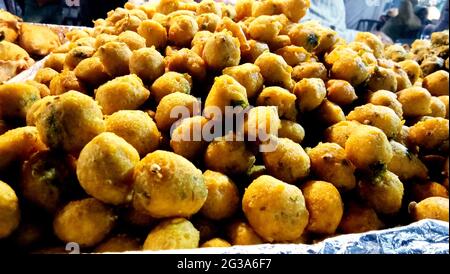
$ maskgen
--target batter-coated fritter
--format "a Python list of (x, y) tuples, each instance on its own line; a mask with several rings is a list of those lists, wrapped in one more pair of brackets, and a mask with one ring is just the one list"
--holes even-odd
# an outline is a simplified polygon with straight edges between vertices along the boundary
[[(392, 148), (385, 134), (380, 129), (371, 126), (361, 125), (352, 133), (350, 134), (348, 139), (345, 144), (346, 157), (359, 169), (368, 171), (371, 170), (377, 170), (380, 166), (387, 165), (392, 159), (393, 155)], [(361, 146), (362, 143), (366, 145)]]
[(395, 174), (389, 171), (382, 171), (381, 173), (372, 179), (363, 179), (358, 185), (358, 191), (361, 198), (378, 213), (388, 215), (398, 213), (402, 205), (402, 201), (404, 192), (404, 188), (403, 184)]
[(71, 91), (55, 97), (45, 105), (36, 118), (36, 127), (43, 142), (51, 149), (61, 149), (66, 152), (71, 153), (77, 153), (93, 138), (105, 130), (105, 126), (100, 106), (90, 97), (81, 93), (74, 91)]
[(97, 51), (96, 54), (102, 62), (107, 72), (110, 76), (115, 77), (124, 75), (129, 74), (129, 63), (132, 53), (132, 52), (125, 43), (113, 41), (114, 42), (109, 42), (100, 47)]
[(321, 179), (331, 183), (339, 189), (346, 190), (351, 190), (356, 186), (355, 169), (354, 165), (347, 159), (344, 148), (340, 147), (338, 144), (332, 143), (321, 143), (314, 148), (307, 150), (308, 155), (311, 160), (311, 171)]
[(96, 247), (95, 252), (100, 253), (113, 252), (117, 252), (138, 251), (142, 249), (142, 247), (138, 239), (132, 237), (125, 234), (119, 234), (107, 240), (98, 246)]
[(187, 114), (191, 117), (194, 113), (194, 109), (198, 102), (197, 98), (191, 95), (179, 92), (176, 92), (169, 94), (162, 98), (157, 107), (155, 116), (155, 120), (159, 130), (163, 132), (168, 131), (172, 129), (172, 125), (179, 120), (178, 115), (174, 116), (173, 114), (178, 114), (178, 109), (180, 111), (188, 111), (185, 115)]
[(191, 76), (186, 73), (182, 74), (177, 72), (167, 72), (160, 77), (155, 80), (150, 88), (152, 96), (158, 104), (165, 96), (172, 93), (179, 92), (183, 93), (190, 94), (192, 86), (192, 80)]
[(133, 181), (133, 173), (135, 165), (140, 161), (139, 153), (129, 144), (122, 138), (110, 132), (104, 132), (92, 139), (81, 151), (77, 163), (77, 176), (82, 187), (88, 194), (107, 204), (119, 205), (131, 201), (131, 193)]
[(243, 198), (242, 205), (243, 210), (250, 224), (253, 228), (261, 237), (270, 242), (277, 241), (288, 241), (297, 239), (301, 236), (308, 223), (309, 214), (305, 204), (305, 200), (302, 191), (295, 186), (287, 184), (272, 177), (264, 175), (253, 181), (246, 190)]
[(307, 229), (310, 232), (321, 234), (327, 234), (331, 235), (334, 234), (340, 222), (343, 215), (343, 203), (340, 195), (337, 189), (330, 183), (322, 181), (309, 181), (301, 187), (304, 197), (307, 209), (309, 213), (309, 221)]
[(19, 43), (21, 47), (31, 54), (36, 55), (43, 56), (47, 55), (62, 44), (58, 35), (50, 29), (44, 26), (35, 25), (29, 24), (21, 24), (21, 34), (19, 39)]
[(231, 217), (235, 213), (238, 208), (240, 199), (239, 194), (237, 187), (233, 181), (227, 176), (218, 172), (208, 170), (203, 173), (204, 180), (206, 185), (208, 189), (208, 196), (203, 206), (200, 211), (201, 214), (210, 219), (214, 220), (218, 220), (225, 219)]
[(8, 237), (18, 226), (20, 221), (20, 215), (19, 202), (15, 192), (11, 187), (4, 182), (0, 181), (0, 239)]
[(183, 249), (189, 249), (198, 248), (200, 239), (199, 231), (193, 226), (191, 222), (183, 218), (174, 218), (163, 221), (150, 232), (147, 237), (145, 241), (143, 246), (143, 250), (160, 250)]
[(175, 127), (171, 133), (170, 145), (174, 152), (188, 159), (193, 160), (202, 155), (209, 143), (205, 141), (202, 134), (204, 128), (208, 121), (205, 117), (201, 116), (195, 116), (193, 117), (185, 118)]
[(116, 112), (105, 119), (106, 131), (115, 133), (117, 135), (123, 138), (137, 150), (142, 157), (158, 148), (161, 140), (161, 134), (152, 118), (145, 112), (137, 110), (125, 110)]
[(35, 102), (40, 99), (40, 91), (35, 86), (24, 83), (8, 83), (0, 85), (0, 117), (7, 119), (16, 119), (21, 120), (25, 119), (28, 110), (33, 104)]
[(174, 153), (165, 151), (158, 150), (149, 154), (136, 165), (134, 172), (134, 193), (133, 206), (138, 209), (142, 210), (154, 217), (160, 218), (167, 217), (188, 217), (198, 212), (206, 200), (208, 191), (203, 178), (201, 171), (185, 158)]
[(46, 147), (39, 136), (36, 127), (26, 126), (28, 127), (23, 127), (12, 129), (1, 135), (0, 136), (0, 155), (3, 157), (0, 157), (0, 170), (3, 170), (18, 161), (24, 161), (28, 159), (31, 155), (38, 151), (46, 150)]
[(113, 210), (97, 200), (93, 198), (82, 199), (84, 200), (73, 201), (69, 203), (58, 213), (53, 222), (53, 228), (57, 237), (65, 243), (72, 242), (78, 243), (82, 247), (90, 247), (94, 246), (103, 240), (107, 236), (114, 226), (116, 221), (116, 216), (113, 212)]
[(411, 203), (409, 206), (409, 211), (414, 221), (417, 221), (427, 219), (434, 219), (449, 222), (449, 199), (441, 197), (430, 197), (418, 203)]
[(240, 141), (235, 141), (235, 139), (227, 140), (227, 136), (217, 138), (212, 142), (208, 146), (204, 156), (204, 161), (207, 168), (216, 171), (229, 175), (236, 174), (240, 174), (244, 173), (253, 165), (255, 161), (255, 157), (250, 150), (247, 149), (245, 143)]
[(134, 74), (118, 77), (106, 83), (98, 88), (95, 93), (95, 99), (101, 107), (103, 114), (111, 114), (120, 110), (134, 110), (141, 106), (150, 96), (150, 92), (145, 88), (141, 79)]
[(294, 184), (308, 176), (310, 171), (310, 159), (302, 147), (297, 143), (289, 139), (283, 138), (274, 139), (275, 150), (270, 152), (263, 152), (263, 159), (266, 167), (271, 175), (287, 183)]
[(263, 244), (264, 242), (263, 240), (254, 230), (247, 222), (241, 221), (236, 221), (232, 223), (227, 227), (227, 235), (232, 245), (254, 245)]
[(23, 197), (37, 207), (45, 209), (49, 213), (54, 214), (63, 205), (69, 200), (75, 198), (81, 193), (80, 188), (76, 179), (74, 160), (69, 156), (47, 150), (41, 151), (34, 154), (23, 164), (21, 176), (20, 187)]
[(206, 41), (205, 45), (203, 49), (202, 56), (203, 60), (205, 61), (209, 68), (216, 70), (221, 70), (227, 67), (236, 66), (239, 64), (241, 57), (240, 44), (237, 38), (232, 37), (229, 32), (225, 31), (215, 33), (210, 37)]

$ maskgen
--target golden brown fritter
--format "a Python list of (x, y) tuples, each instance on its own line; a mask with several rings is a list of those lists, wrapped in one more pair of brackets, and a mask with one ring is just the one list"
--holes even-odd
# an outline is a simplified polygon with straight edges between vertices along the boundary
[(56, 216), (53, 222), (53, 228), (56, 236), (65, 243), (72, 242), (78, 243), (82, 247), (90, 247), (94, 246), (103, 240), (107, 236), (114, 226), (117, 218), (112, 209), (97, 200), (93, 198), (88, 198), (81, 200), (73, 201), (67, 204)]
[(136, 166), (134, 172), (134, 191), (133, 206), (138, 209), (146, 212), (156, 218), (183, 216), (188, 217), (196, 213), (200, 210), (207, 198), (208, 191), (203, 178), (201, 171), (194, 166), (190, 161), (172, 152), (158, 150), (149, 154), (140, 161)]
[(143, 250), (159, 250), (182, 249), (189, 249), (198, 248), (200, 239), (199, 231), (193, 226), (191, 222), (183, 218), (174, 218), (163, 221), (151, 231), (148, 235), (145, 241), (143, 246)]
[(309, 214), (305, 204), (305, 199), (300, 189), (295, 186), (287, 184), (270, 176), (261, 176), (252, 182), (246, 190), (243, 197), (242, 206), (244, 212), (250, 224), (253, 228), (261, 237), (270, 242), (277, 241), (287, 241), (299, 238), (308, 224)]
[(35, 25), (24, 23), (21, 26), (19, 41), (19, 45), (32, 55), (44, 56), (49, 54), (55, 49), (61, 45), (60, 37), (52, 30), (44, 26)]

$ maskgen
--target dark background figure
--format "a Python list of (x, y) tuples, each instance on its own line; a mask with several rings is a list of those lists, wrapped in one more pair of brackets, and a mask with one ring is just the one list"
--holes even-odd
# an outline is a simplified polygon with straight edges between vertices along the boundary
[(387, 11), (384, 15), (380, 16), (378, 26), (377, 24), (376, 30), (379, 31), (380, 31), (385, 24), (386, 22), (395, 17), (398, 15), (398, 9), (396, 8), (391, 8), (387, 10)]
[(85, 1), (87, 0), (59, 0), (63, 3), (61, 3), (62, 7), (62, 15), (63, 19), (62, 24), (65, 25), (80, 25), (80, 21), (79, 19), (81, 7), (81, 2)]
[[(63, 8), (66, 1), (75, 1), (73, 0), (3, 0), (6, 6), (6, 9), (11, 13), (23, 18), (24, 21), (29, 22), (39, 23), (56, 24), (63, 24), (63, 17), (64, 19)], [(78, 2), (82, 0), (74, 0)]]
[(22, 16), (24, 21), (29, 22), (41, 23), (58, 24), (62, 24), (63, 19), (62, 10), (62, 6), (60, 0), (22, 0), (23, 10)]
[(417, 6), (415, 9), (415, 13), (417, 17), (421, 20), (422, 26), (425, 26), (432, 23), (432, 21), (428, 19), (429, 11), (428, 13), (428, 8), (423, 6)]
[(70, 25), (93, 26), (93, 20), (100, 18), (105, 18), (108, 11), (112, 10), (118, 7), (123, 7), (127, 0), (3, 0), (6, 6), (7, 10), (23, 18), (27, 22), (43, 23), (52, 24)]
[(106, 18), (107, 12), (114, 9), (118, 7), (123, 7), (127, 0), (81, 0), (80, 22), (80, 25), (92, 27), (93, 25), (93, 20), (100, 18)]
[(1, 0), (0, 3), (0, 8), (6, 9), (9, 12), (13, 14), (18, 16), (22, 16), (22, 14), (23, 0)]
[(449, 29), (449, 0), (447, 0), (441, 14), (440, 18), (433, 31), (442, 31), (446, 29)]
[(429, 24), (429, 25), (425, 27), (424, 34), (423, 34), (425, 37), (431, 35), (431, 33), (435, 32), (439, 32), (444, 30), (449, 29), (449, 1), (447, 0), (441, 14), (440, 18), (437, 23), (433, 24)]
[(409, 43), (410, 42), (405, 40), (414, 40), (420, 37), (421, 32), (422, 34), (423, 27), (422, 23), (418, 16), (414, 12), (415, 7), (417, 6), (418, 2), (417, 0), (403, 0), (400, 5), (399, 9), (399, 13), (396, 17), (392, 18), (385, 23), (381, 30), (383, 32), (391, 38), (395, 42)]

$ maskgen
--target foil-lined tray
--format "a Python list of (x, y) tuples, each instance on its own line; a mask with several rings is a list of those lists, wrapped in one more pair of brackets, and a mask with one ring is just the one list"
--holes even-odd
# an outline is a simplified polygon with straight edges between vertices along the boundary
[(449, 254), (449, 223), (447, 222), (432, 220), (423, 220), (406, 226), (389, 229), (358, 234), (349, 234), (327, 239), (317, 244), (312, 245), (294, 244), (269, 244), (250, 246), (235, 246), (228, 248), (207, 248), (187, 250), (172, 250), (152, 252), (153, 251), (133, 252), (125, 252), (132, 254), (140, 254), (144, 253), (149, 254), (253, 254)]
[[(343, 235), (327, 239), (317, 244), (312, 245), (294, 244), (268, 244), (253, 246), (235, 246), (228, 248), (207, 248), (187, 250), (173, 250), (153, 252), (149, 251), (137, 252), (125, 252), (128, 253), (157, 253), (176, 254), (174, 253), (191, 254), (449, 254), (449, 223), (435, 220), (424, 220), (406, 226), (389, 229), (358, 234)], [(33, 79), (37, 72), (43, 65), (47, 57), (32, 65), (28, 70), (24, 71), (7, 82), (22, 82), (28, 80)]]
[[(69, 43), (65, 36), (67, 32), (77, 29), (82, 30), (89, 30), (93, 28), (78, 26), (69, 26), (61, 25), (47, 24), (27, 22), (23, 22), (20, 24), (26, 24), (31, 25), (42, 26), (46, 27), (51, 30), (58, 35), (59, 39), (60, 39), (61, 43)], [(29, 80), (33, 79), (35, 74), (36, 74), (37, 70), (43, 66), (43, 62), (39, 62), (43, 60), (43, 57), (35, 56), (30, 56), (36, 61), (34, 65), (25, 70), (23, 70), (5, 82), (7, 83), (14, 82), (18, 82), (25, 81), (21, 79)], [(5, 63), (6, 67), (9, 65)], [(18, 78), (14, 80), (14, 78)]]

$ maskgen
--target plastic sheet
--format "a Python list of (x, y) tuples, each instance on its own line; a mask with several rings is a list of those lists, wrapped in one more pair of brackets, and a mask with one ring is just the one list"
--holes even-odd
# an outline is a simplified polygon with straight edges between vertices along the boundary
[(235, 246), (228, 248), (207, 248), (191, 250), (173, 250), (154, 252), (126, 252), (129, 253), (159, 253), (172, 254), (176, 253), (180, 254), (449, 254), (449, 223), (435, 220), (424, 220), (407, 226), (378, 231), (369, 232), (360, 234), (352, 234), (339, 236), (327, 239), (315, 245), (289, 244), (269, 244), (253, 246)]

